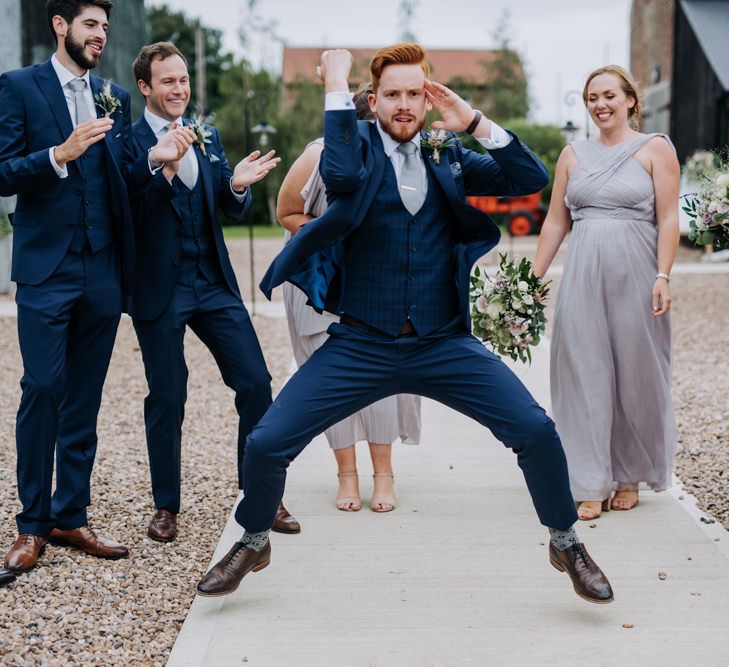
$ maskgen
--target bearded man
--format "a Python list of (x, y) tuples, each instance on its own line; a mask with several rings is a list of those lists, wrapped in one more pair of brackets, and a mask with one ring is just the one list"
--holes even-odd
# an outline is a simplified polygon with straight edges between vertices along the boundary
[[(18, 334), (23, 363), (22, 394), (16, 425), (18, 494), (23, 508), (16, 518), (19, 536), (5, 557), (5, 568), (18, 573), (34, 568), (48, 540), (58, 544), (75, 546), (94, 556), (114, 559), (128, 556), (127, 547), (95, 533), (88, 525), (86, 508), (90, 502), (90, 478), (97, 445), (96, 423), (102, 390), (122, 309), (122, 293), (130, 290), (134, 260), (133, 228), (123, 167), (131, 158), (129, 93), (114, 84), (106, 91), (102, 80), (88, 72), (98, 65), (106, 44), (112, 2), (108, 0), (48, 0), (47, 19), (58, 48), (47, 62), (6, 73), (0, 77), (0, 196), (18, 196), (13, 222), (14, 231), (12, 278), (17, 284)], [(189, 145), (184, 136), (172, 135), (141, 160), (156, 163), (179, 159)], [(56, 489), (51, 492), (56, 453)], [(149, 167), (144, 178), (154, 177)]]
[[(540, 521), (550, 532), (549, 561), (570, 575), (576, 593), (590, 602), (605, 603), (614, 599), (610, 584), (580, 542), (573, 527), (577, 517), (569, 486), (566, 459), (553, 423), (513, 373), (470, 332), (469, 279), (472, 264), (497, 244), (500, 232), (488, 216), (465, 203), (468, 195), (515, 196), (537, 192), (548, 183), (546, 168), (527, 147), (443, 85), (430, 81), (424, 50), (416, 44), (400, 44), (377, 51), (370, 66), (373, 90), (369, 102), (377, 123), (359, 122), (347, 92), (352, 56), (347, 50), (324, 51), (319, 69), (326, 91), (323, 151), (320, 168), (330, 206), (324, 215), (301, 228), (270, 266), (261, 286), (265, 294), (286, 279), (305, 290), (313, 307), (340, 315), (340, 323), (329, 326), (329, 338), (288, 382), (247, 440), (244, 467), (245, 496), (236, 509), (236, 520), (246, 530), (243, 536), (197, 585), (200, 595), (221, 595), (232, 592), (248, 572), (263, 569), (271, 561), (268, 534), (283, 493), (287, 466), (315, 436), (341, 419), (375, 401), (399, 393), (422, 395), (443, 403), (479, 421), (516, 454)], [(440, 131), (472, 133), (490, 152), (487, 156), (463, 148), (454, 133), (439, 137), (420, 133), (432, 106), (442, 118), (431, 125)]]

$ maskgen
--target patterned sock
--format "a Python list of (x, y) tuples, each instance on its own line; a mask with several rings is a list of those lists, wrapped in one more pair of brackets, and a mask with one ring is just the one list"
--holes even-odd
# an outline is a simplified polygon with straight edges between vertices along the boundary
[(265, 531), (254, 533), (250, 533), (246, 530), (240, 542), (245, 546), (257, 552), (261, 551), (265, 546), (268, 541), (270, 530), (265, 530)]
[(572, 546), (579, 545), (581, 542), (573, 526), (565, 531), (552, 528), (548, 528), (550, 535), (550, 540), (556, 549), (560, 551), (566, 550)]

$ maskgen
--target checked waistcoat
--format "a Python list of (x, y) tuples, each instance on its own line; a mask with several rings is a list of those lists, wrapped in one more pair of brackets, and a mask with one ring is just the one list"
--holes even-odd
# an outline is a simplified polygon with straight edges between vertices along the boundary
[(452, 214), (446, 196), (428, 168), (428, 190), (423, 206), (413, 215), (408, 212), (401, 199), (393, 164), (387, 159), (381, 186), (362, 223), (346, 240), (341, 311), (393, 336), (397, 336), (409, 318), (418, 335), (422, 336), (449, 323), (459, 313), (453, 253), (454, 241)]
[(110, 243), (113, 239), (112, 224), (109, 190), (104, 150), (100, 141), (89, 147), (79, 160), (83, 181), (83, 198), (79, 222), (75, 226), (70, 248), (73, 252), (81, 252), (87, 239), (92, 252), (96, 252)]
[(175, 202), (181, 218), (181, 226), (180, 230), (181, 248), (180, 264), (177, 280), (178, 284), (193, 286), (198, 270), (210, 284), (223, 280), (212, 232), (212, 224), (209, 215), (202, 186), (202, 178), (198, 178), (195, 187), (191, 190), (187, 187), (176, 177), (174, 182), (178, 192)]

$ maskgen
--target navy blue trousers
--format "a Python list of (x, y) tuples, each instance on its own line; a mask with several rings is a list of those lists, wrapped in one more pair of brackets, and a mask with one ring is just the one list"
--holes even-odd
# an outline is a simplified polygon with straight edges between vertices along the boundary
[(329, 326), (330, 337), (285, 385), (270, 408), (248, 438), (244, 463), (244, 497), (236, 509), (236, 519), (248, 532), (259, 532), (270, 528), (283, 493), (288, 466), (312, 439), (333, 424), (379, 399), (399, 393), (417, 394), (434, 399), (478, 421), (515, 452), (541, 523), (557, 529), (567, 529), (578, 519), (569, 486), (566, 458), (553, 423), (519, 380), (498, 358), (469, 333), (448, 328), (423, 337), (411, 336), (392, 337), (343, 324)]
[(239, 416), (238, 435), (238, 457), (239, 485), (242, 489), (242, 463), (246, 438), (271, 404), (271, 381), (256, 334), (244, 304), (221, 282), (210, 284), (200, 276), (192, 287), (177, 285), (169, 305), (163, 314), (154, 321), (133, 320), (143, 358), (149, 391), (144, 406), (146, 432), (153, 496), (156, 508), (178, 513), (180, 508), (181, 463), (181, 437), (187, 391), (188, 371), (184, 356), (184, 336), (188, 326), (213, 354), (225, 384), (235, 392), (235, 405)]
[[(119, 260), (112, 244), (92, 254), (87, 246), (81, 253), (68, 252), (55, 272), (40, 285), (18, 284), (16, 295), (19, 342), (24, 370), (21, 382), (22, 394), (16, 424), (18, 490), (22, 508), (16, 519), (19, 532), (45, 536), (55, 527), (72, 530), (87, 523), (86, 508), (90, 502), (90, 478), (97, 446), (96, 424), (103, 386), (112, 352), (122, 306)], [(54, 451), (56, 456), (56, 488), (52, 495)]]

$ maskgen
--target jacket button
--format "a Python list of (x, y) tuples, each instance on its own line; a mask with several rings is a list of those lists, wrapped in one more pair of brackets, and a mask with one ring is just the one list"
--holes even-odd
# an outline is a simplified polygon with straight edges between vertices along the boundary
[(81, 188), (76, 188), (75, 190), (75, 194), (78, 195), (83, 195), (83, 189)]
[(178, 266), (179, 266), (177, 262), (172, 262), (171, 264), (171, 268), (174, 269), (178, 268)]
[(67, 229), (74, 229), (74, 224), (70, 223), (67, 224)]

